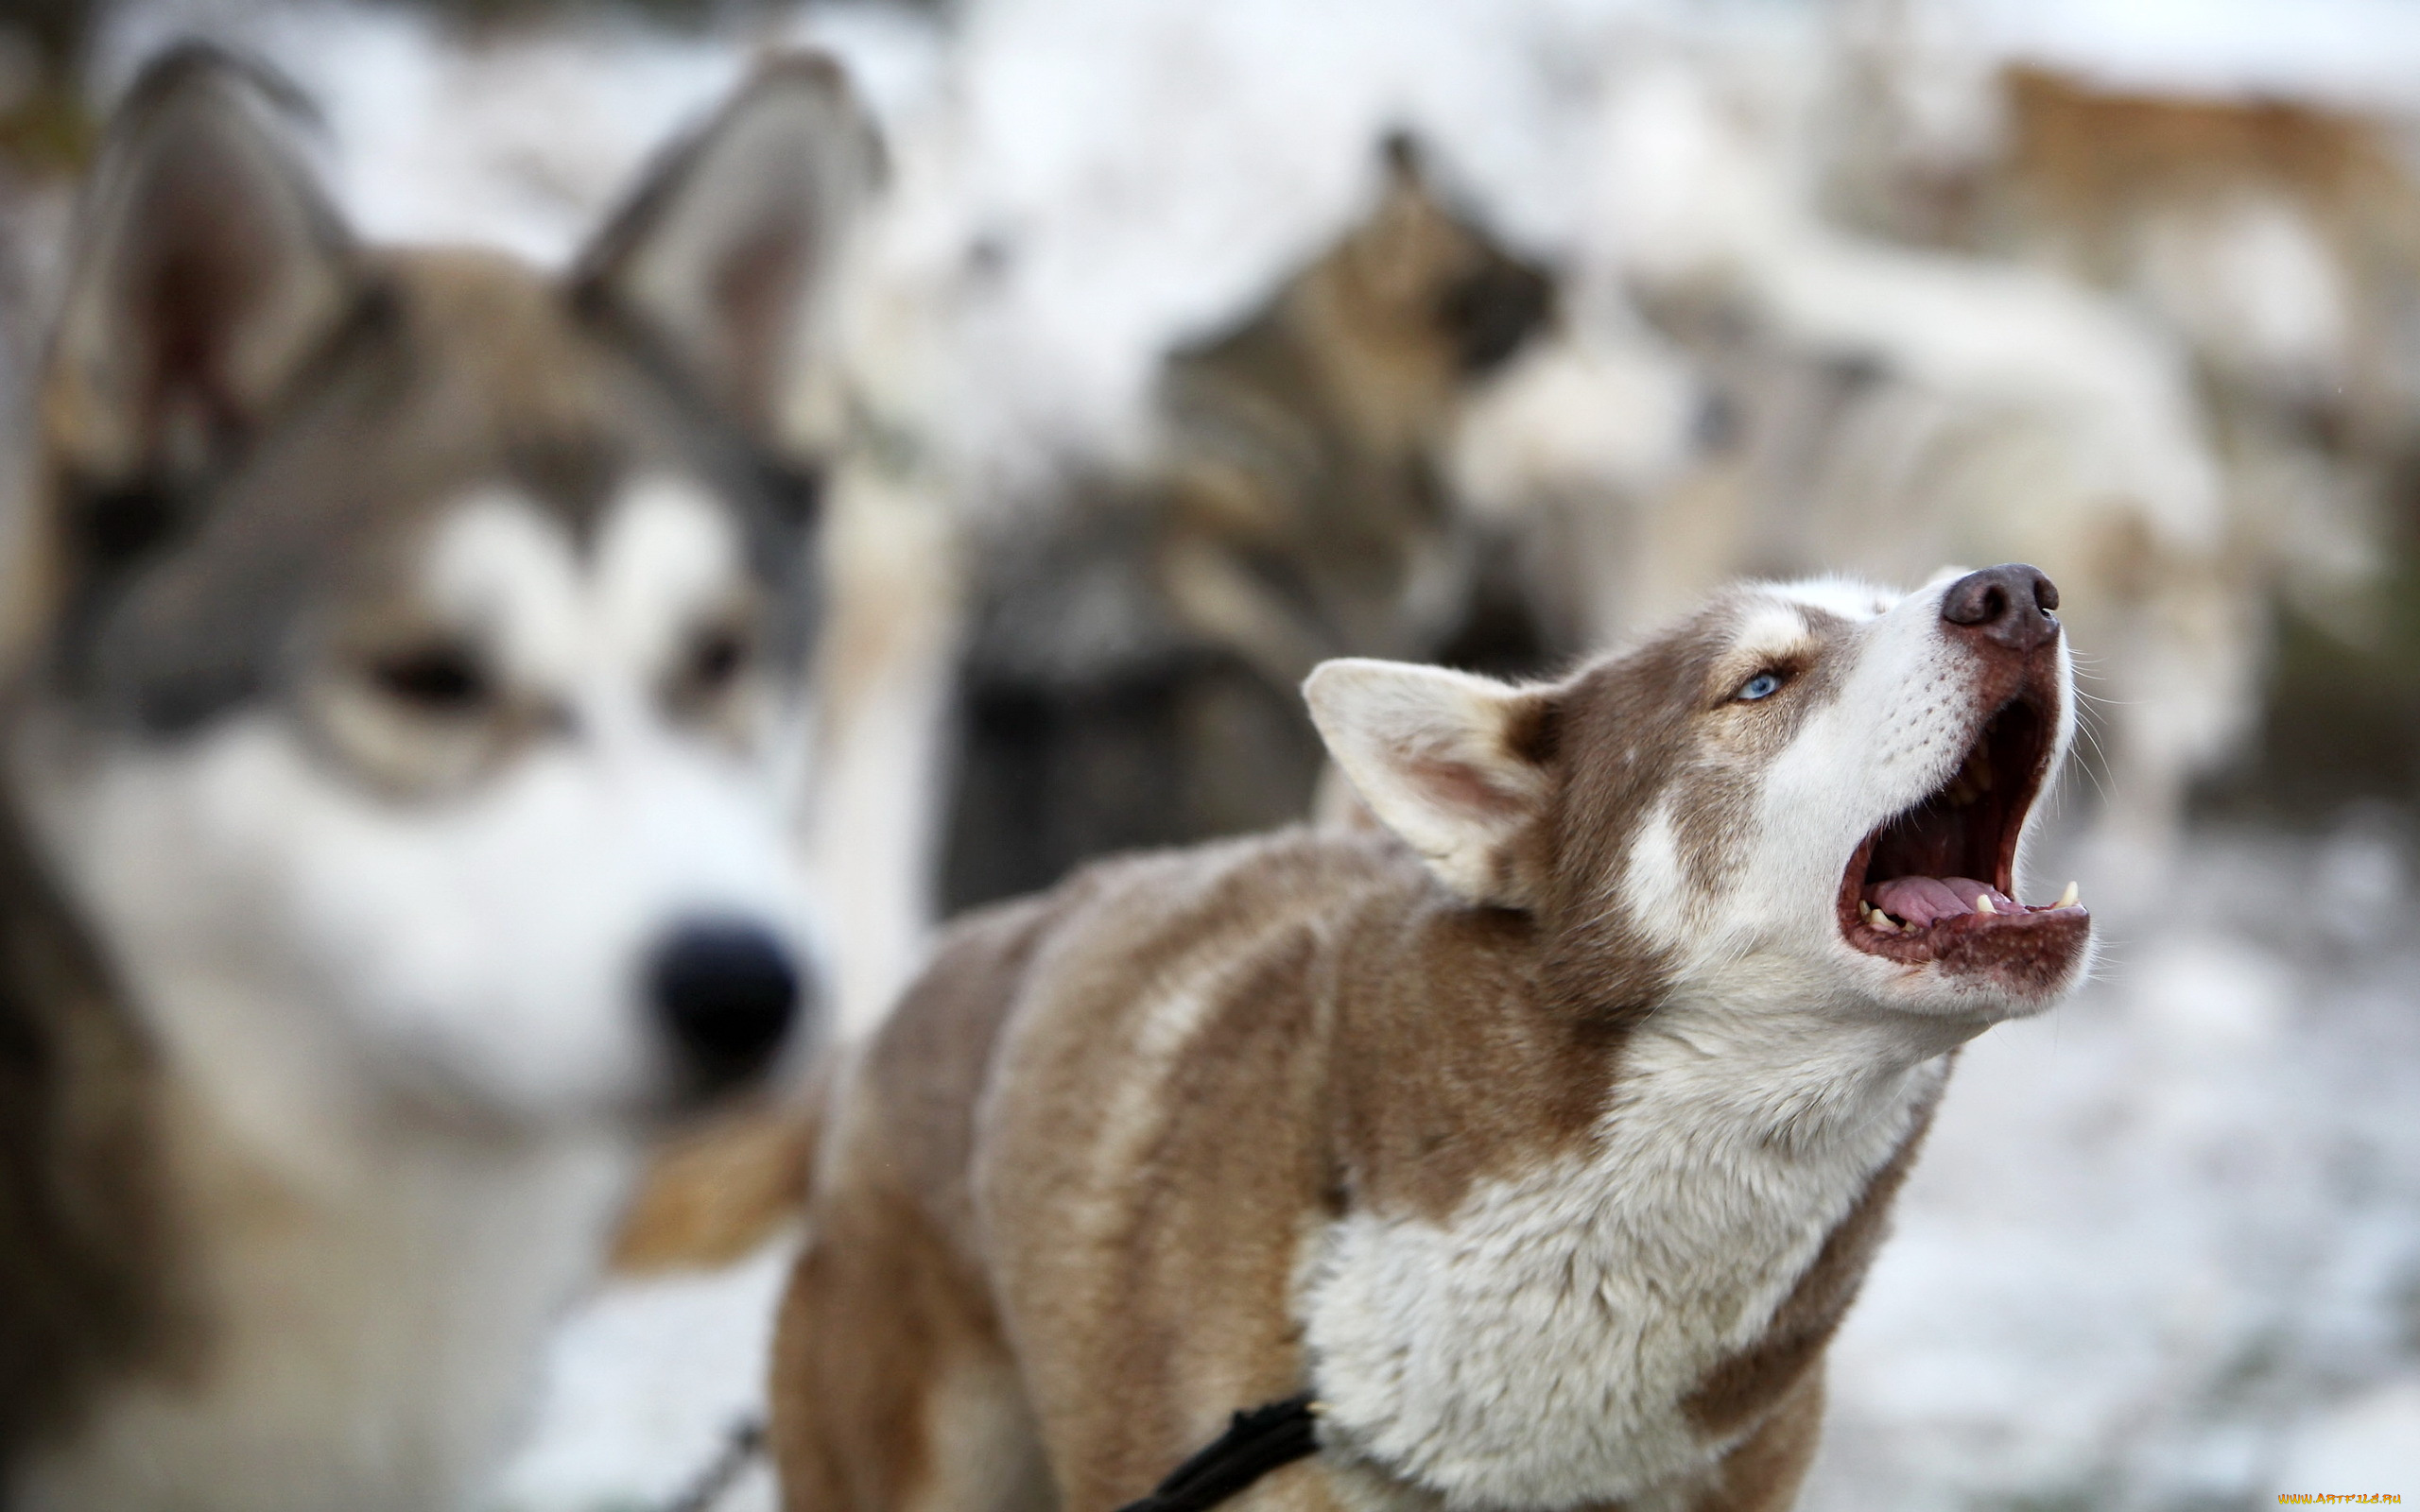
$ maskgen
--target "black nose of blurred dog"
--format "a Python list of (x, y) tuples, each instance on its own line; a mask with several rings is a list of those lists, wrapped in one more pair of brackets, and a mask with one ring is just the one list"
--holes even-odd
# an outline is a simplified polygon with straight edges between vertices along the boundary
[(2014, 652), (2030, 652), (2056, 639), (2060, 624), (2050, 612), (2059, 606), (2057, 588), (2041, 572), (2028, 564), (2011, 563), (1975, 572), (1952, 583), (1943, 596), (1940, 612), (1944, 620), (1962, 632), (1987, 640)]
[(788, 950), (767, 929), (746, 920), (704, 919), (681, 924), (661, 945), (650, 962), (648, 986), (653, 1005), (668, 1034), (701, 1082), (710, 1089), (730, 1085), (762, 1071), (777, 1054), (802, 1008), (803, 977)]

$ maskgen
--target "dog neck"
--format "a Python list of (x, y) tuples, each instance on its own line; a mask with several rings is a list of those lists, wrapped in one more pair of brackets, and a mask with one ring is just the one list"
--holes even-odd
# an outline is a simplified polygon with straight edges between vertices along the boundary
[[(1346, 1212), (1313, 1245), (1297, 1297), (1317, 1392), (1327, 1404), (1331, 1435), (1385, 1478), (1457, 1505), (1568, 1506), (1637, 1497), (1701, 1478), (1746, 1430), (1708, 1426), (1693, 1404), (1719, 1366), (1754, 1351), (1828, 1242), (1912, 1145), (1949, 1069), (1928, 1032), (1828, 1002), (1792, 1003), (1754, 989), (1672, 991), (1600, 1057), (1592, 1116), (1574, 1137), (1545, 1141), (1526, 1159), (1500, 1158), (1446, 1209), (1404, 1212), (1378, 1204)], [(1403, 1318), (1424, 1318), (1420, 1351), (1403, 1349)], [(1454, 1025), (1419, 1055), (1456, 1055)]]
[(1848, 995), (1786, 993), (1753, 970), (1716, 988), (1676, 989), (1634, 1026), (1611, 1099), (1615, 1110), (1652, 1102), (1683, 1113), (1717, 1143), (1751, 1142), (1821, 1160), (1828, 1151), (1863, 1145), (1876, 1125), (1894, 1123), (1911, 1103), (1928, 1097), (1959, 1047), (1988, 1024), (1964, 1019), (1930, 1019)]

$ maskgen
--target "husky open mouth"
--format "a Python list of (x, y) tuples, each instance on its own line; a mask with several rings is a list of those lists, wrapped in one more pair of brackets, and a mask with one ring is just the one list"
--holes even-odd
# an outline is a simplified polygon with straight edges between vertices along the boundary
[(2048, 773), (2051, 742), (2048, 718), (2033, 701), (2019, 694), (1984, 722), (1961, 765), (1938, 790), (1873, 831), (1857, 849), (1845, 870), (1837, 903), (1843, 935), (1859, 951), (1911, 964), (1937, 962), (1953, 971), (1995, 965), (2013, 954), (2057, 955), (2082, 946), (2089, 919), (2072, 883), (2054, 902), (2028, 905), (2014, 900), (2014, 861), (2021, 829)]

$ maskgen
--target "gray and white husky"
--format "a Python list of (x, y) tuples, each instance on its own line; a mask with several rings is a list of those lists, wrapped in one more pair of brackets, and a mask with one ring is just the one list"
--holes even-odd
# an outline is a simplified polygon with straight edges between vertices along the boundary
[(283, 86), (222, 54), (187, 47), (154, 66), (129, 96), (96, 166), (40, 394), (38, 476), (14, 540), (5, 783), (0, 783), (0, 1501), (21, 1507), (429, 1507), (460, 1504), (509, 1441), (545, 1324), (596, 1263), (648, 1124), (760, 1074), (810, 1034), (818, 1004), (814, 914), (781, 823), (809, 744), (816, 470), (777, 447), (786, 401), (817, 364), (819, 319), (854, 211), (879, 173), (877, 144), (837, 70), (820, 58), (774, 61), (652, 172), (564, 277), (478, 252), (361, 246), (302, 163)]

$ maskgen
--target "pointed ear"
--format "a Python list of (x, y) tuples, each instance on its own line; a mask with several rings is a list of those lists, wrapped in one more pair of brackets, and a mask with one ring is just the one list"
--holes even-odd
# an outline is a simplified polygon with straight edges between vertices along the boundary
[(1370, 289), (1397, 305), (1425, 305), (1435, 297), (1430, 286), (1442, 210), (1430, 187), (1419, 140), (1407, 130), (1394, 130), (1382, 141), (1379, 157), (1383, 179), (1378, 199), (1368, 215), (1347, 235), (1347, 254)]
[(631, 323), (712, 401), (767, 439), (773, 439), (789, 388), (809, 375), (817, 306), (859, 207), (880, 181), (884, 165), (878, 139), (836, 62), (809, 53), (767, 63), (714, 119), (664, 155), (575, 266), (574, 291), (584, 303)]
[(1434, 667), (1347, 658), (1322, 663), (1304, 684), (1312, 717), (1330, 753), (1379, 822), (1416, 850), (1447, 886), (1473, 902), (1511, 908), (1534, 907), (1538, 883), (1526, 844), (1551, 798), (1552, 690), (1517, 688), (1480, 677)]
[(134, 485), (171, 488), (224, 462), (261, 425), (298, 371), (349, 310), (358, 289), (351, 237), (289, 141), (300, 96), (265, 70), (211, 48), (187, 44), (147, 69), (115, 116), (81, 204), (68, 286), (43, 392), (44, 436), (53, 453), (81, 482), (102, 490)]

